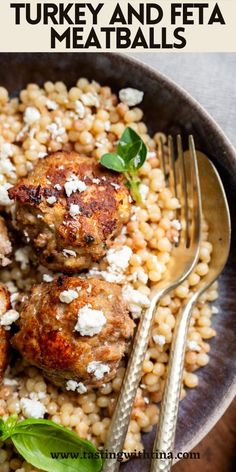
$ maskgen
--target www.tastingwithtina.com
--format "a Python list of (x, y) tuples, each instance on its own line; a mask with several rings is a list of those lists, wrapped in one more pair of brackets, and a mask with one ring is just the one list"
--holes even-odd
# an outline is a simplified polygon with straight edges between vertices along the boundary
[(175, 460), (190, 459), (200, 459), (200, 453), (193, 451), (188, 452), (180, 451), (174, 453), (170, 451), (169, 452), (159, 451), (133, 451), (134, 452), (121, 451), (117, 453), (113, 452), (110, 452), (106, 450), (94, 452), (85, 452), (87, 451), (79, 452), (61, 452), (59, 451), (50, 453), (51, 458), (56, 460), (65, 459), (99, 459), (97, 458), (106, 459), (115, 459), (120, 462), (125, 461), (132, 458), (137, 458), (146, 460), (151, 459), (171, 459)]

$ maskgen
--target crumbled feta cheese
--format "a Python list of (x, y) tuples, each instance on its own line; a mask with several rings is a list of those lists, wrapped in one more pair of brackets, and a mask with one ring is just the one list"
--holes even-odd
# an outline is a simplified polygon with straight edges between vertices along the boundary
[(159, 335), (155, 334), (154, 336), (153, 334), (153, 339), (155, 343), (161, 346), (164, 346), (166, 342), (166, 340), (165, 336), (161, 335)]
[(79, 332), (83, 336), (93, 336), (97, 334), (101, 331), (103, 327), (106, 323), (106, 318), (101, 310), (95, 310), (91, 309), (89, 305), (86, 305), (80, 309), (78, 313), (78, 320), (75, 326), (74, 330)]
[(80, 100), (76, 100), (75, 105), (75, 110), (78, 115), (80, 119), (83, 119), (85, 115), (85, 108), (83, 104)]
[(65, 128), (61, 126), (56, 123), (51, 123), (51, 124), (47, 126), (47, 130), (51, 133), (52, 138), (56, 140), (57, 142), (61, 142), (61, 137), (65, 132)]
[(39, 152), (38, 157), (40, 159), (41, 159), (47, 156), (47, 153), (45, 152)]
[(80, 309), (78, 313), (78, 320), (75, 326), (75, 331), (79, 331), (82, 337), (83, 336), (93, 336), (101, 332), (103, 327), (106, 323), (106, 318), (101, 310), (95, 310), (91, 309), (89, 305), (86, 305)]
[(18, 381), (16, 379), (4, 378), (3, 381), (3, 385), (8, 386), (18, 386)]
[(146, 199), (149, 192), (149, 190), (148, 186), (144, 184), (140, 184), (139, 189), (140, 194), (143, 202), (145, 202)]
[(129, 264), (129, 261), (132, 255), (132, 250), (131, 248), (127, 246), (123, 246), (123, 247), (118, 249), (116, 248), (112, 248), (108, 250), (106, 258), (112, 272), (124, 272), (127, 268)]
[(219, 309), (215, 306), (212, 306), (212, 314), (216, 314), (219, 313)]
[(52, 204), (56, 203), (57, 200), (55, 196), (51, 196), (46, 199), (47, 203), (51, 205)]
[(96, 378), (98, 380), (102, 379), (105, 376), (103, 375), (110, 372), (110, 367), (106, 364), (101, 363), (103, 362), (97, 361), (92, 361), (94, 362), (90, 362), (87, 367), (87, 372), (93, 374)]
[(46, 408), (45, 407), (41, 402), (24, 397), (25, 398), (21, 398), (20, 403), (22, 410), (23, 413), (26, 418), (35, 418), (40, 419), (38, 418), (43, 418), (46, 412)]
[(144, 93), (145, 92), (132, 88), (131, 88), (127, 87), (129, 88), (121, 89), (119, 93), (119, 97), (120, 101), (126, 104), (131, 107), (135, 106), (141, 103), (143, 99)]
[(50, 110), (54, 110), (58, 109), (58, 105), (55, 101), (48, 99), (46, 103), (47, 108)]
[(72, 193), (77, 191), (81, 192), (85, 191), (87, 187), (86, 184), (75, 175), (71, 175), (69, 179), (67, 181), (64, 186), (66, 194), (69, 198)]
[(90, 92), (86, 93), (81, 95), (81, 100), (85, 106), (92, 106), (99, 107), (100, 103), (99, 104), (99, 99), (97, 94)]
[(171, 226), (178, 231), (180, 231), (182, 227), (181, 223), (178, 219), (174, 219), (173, 221), (172, 219)]
[(100, 179), (96, 178), (93, 178), (92, 181), (93, 183), (98, 185), (100, 183)]
[(42, 391), (38, 391), (40, 392), (31, 392), (29, 395), (30, 399), (35, 400), (40, 400), (46, 397), (46, 392)]
[(24, 120), (27, 125), (30, 125), (34, 123), (40, 119), (40, 113), (37, 108), (33, 107), (27, 107), (24, 113)]
[(190, 341), (187, 341), (187, 349), (198, 352), (202, 349), (201, 348), (196, 341), (192, 340), (188, 340)]
[(21, 269), (24, 270), (26, 269), (29, 263), (29, 252), (30, 248), (27, 246), (24, 247), (19, 249), (15, 251), (15, 259), (16, 261), (21, 263)]
[(120, 185), (117, 184), (113, 182), (112, 181), (111, 186), (112, 186), (116, 189), (114, 190), (119, 190), (120, 189)]
[(87, 388), (82, 382), (78, 382), (73, 380), (68, 380), (66, 386), (66, 390), (70, 391), (76, 391), (81, 394), (87, 392)]
[(77, 255), (75, 251), (68, 249), (63, 249), (63, 250), (62, 252), (65, 257), (70, 257), (68, 256), (76, 257), (76, 255)]
[(100, 271), (96, 268), (94, 268), (89, 270), (89, 275), (94, 276), (96, 276), (100, 277), (104, 280), (111, 283), (118, 283), (122, 282), (124, 277), (123, 274), (116, 274), (106, 271)]
[(9, 326), (13, 323), (19, 318), (19, 314), (16, 310), (12, 309), (9, 309), (5, 314), (0, 317), (0, 325), (5, 326)]
[(105, 131), (108, 131), (106, 132), (110, 131), (111, 123), (110, 121), (105, 121), (104, 126)]
[(48, 274), (43, 274), (43, 281), (46, 282), (52, 282), (54, 280), (53, 276), (52, 276)]
[(74, 219), (79, 213), (80, 215), (80, 209), (79, 205), (75, 204), (71, 204), (69, 209), (69, 213)]
[(55, 189), (60, 191), (61, 189), (62, 191), (62, 188), (60, 184), (55, 184), (54, 187)]
[(12, 187), (11, 186), (10, 184), (3, 184), (5, 185), (0, 185), (0, 205), (5, 206), (11, 205), (13, 203), (11, 199), (9, 198), (8, 193), (8, 189)]
[(12, 156), (13, 154), (12, 145), (11, 143), (5, 142), (6, 143), (2, 143), (1, 147), (1, 151), (0, 152), (1, 158), (7, 158)]
[(148, 151), (147, 154), (147, 159), (154, 158), (156, 157), (156, 152), (152, 151)]
[(131, 312), (134, 318), (140, 316), (140, 313), (141, 315), (143, 309), (148, 307), (150, 305), (150, 301), (147, 296), (140, 292), (140, 291), (134, 289), (129, 285), (127, 285), (122, 288), (122, 293), (123, 297), (127, 304), (129, 309)]
[(70, 303), (75, 299), (78, 298), (78, 294), (75, 290), (69, 289), (70, 290), (65, 290), (60, 293), (59, 298), (61, 302), (69, 304)]

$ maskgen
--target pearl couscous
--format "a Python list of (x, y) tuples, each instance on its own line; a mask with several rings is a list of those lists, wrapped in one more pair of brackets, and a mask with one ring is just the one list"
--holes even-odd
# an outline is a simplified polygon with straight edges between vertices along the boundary
[[(143, 121), (143, 110), (135, 106), (130, 109), (126, 101), (120, 101), (110, 88), (82, 78), (69, 90), (63, 82), (46, 82), (42, 88), (35, 84), (30, 84), (21, 92), (18, 98), (9, 98), (7, 89), (0, 87), (0, 207), (5, 216), (15, 210), (7, 195), (7, 189), (32, 169), (37, 161), (51, 152), (62, 151), (74, 151), (100, 159), (103, 154), (114, 150), (117, 142), (126, 127), (130, 126), (141, 136), (148, 149), (148, 158), (139, 172), (141, 180), (140, 190), (143, 202), (142, 206), (132, 205), (131, 219), (113, 243), (113, 251), (126, 247), (129, 253), (128, 263), (117, 267), (106, 257), (92, 268), (93, 275), (97, 275), (125, 286), (124, 293), (134, 319), (139, 318), (142, 311), (147, 305), (151, 286), (159, 282), (164, 275), (180, 228), (175, 211), (180, 204), (165, 185), (163, 173), (160, 168), (159, 149), (160, 137), (165, 142), (166, 138), (161, 132), (149, 137), (147, 126)], [(4, 419), (16, 412), (21, 420), (28, 415), (27, 398), (35, 406), (34, 411), (46, 413), (47, 417), (57, 423), (74, 430), (82, 438), (90, 439), (97, 447), (103, 447), (114, 407), (121, 386), (125, 368), (125, 359), (121, 364), (114, 379), (101, 387), (81, 394), (76, 391), (62, 391), (45, 380), (39, 370), (19, 358), (7, 371), (0, 390), (0, 414)], [(128, 451), (143, 450), (141, 433), (150, 431), (158, 423), (159, 405), (162, 395), (176, 315), (192, 290), (209, 270), (212, 248), (208, 240), (208, 224), (203, 222), (203, 239), (198, 263), (193, 273), (171, 294), (163, 297), (155, 314), (151, 336), (143, 367), (143, 371), (124, 447)], [(215, 311), (211, 304), (217, 297), (216, 282), (200, 299), (193, 311), (188, 337), (181, 399), (185, 397), (188, 388), (198, 387), (197, 370), (208, 363), (210, 347), (208, 340), (217, 334), (211, 326), (212, 315)], [(10, 292), (13, 308), (17, 303), (18, 295), (29, 290), (34, 282), (52, 281), (52, 273), (32, 262), (31, 247), (15, 244), (11, 265), (1, 269), (1, 281), (6, 284)], [(0, 445), (0, 471), (32, 472), (37, 470), (16, 454), (11, 443)]]

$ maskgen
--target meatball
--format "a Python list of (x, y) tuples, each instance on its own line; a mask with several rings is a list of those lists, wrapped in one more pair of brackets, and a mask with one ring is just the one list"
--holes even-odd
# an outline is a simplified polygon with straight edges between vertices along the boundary
[[(9, 338), (9, 331), (5, 330), (5, 328), (4, 327), (0, 325), (0, 382), (1, 382), (5, 371), (8, 364), (9, 349), (10, 345)], [(10, 306), (10, 301), (9, 294), (7, 290), (2, 283), (1, 285), (0, 283), (0, 317), (5, 314), (6, 311), (9, 310)]]
[(8, 257), (11, 252), (12, 248), (11, 243), (9, 239), (7, 228), (3, 217), (1, 215), (0, 217), (0, 265), (4, 267), (5, 266), (9, 264), (11, 262)]
[(42, 369), (45, 376), (56, 385), (70, 389), (70, 384), (73, 390), (77, 385), (85, 391), (87, 386), (100, 386), (114, 378), (120, 361), (127, 349), (128, 341), (133, 336), (134, 323), (130, 317), (125, 303), (122, 298), (120, 286), (93, 278), (59, 276), (52, 282), (35, 285), (28, 299), (24, 301), (20, 310), (19, 330), (13, 337), (11, 341), (14, 346), (28, 362)]
[(107, 170), (98, 163), (94, 158), (84, 157), (74, 152), (59, 152), (50, 155), (37, 163), (33, 171), (9, 190), (9, 196), (16, 201), (16, 219), (19, 228), (33, 244), (42, 263), (51, 269), (71, 273), (90, 267), (91, 263), (98, 260), (105, 255), (109, 242), (120, 232), (122, 225), (128, 221), (130, 212), (129, 194), (121, 175)]

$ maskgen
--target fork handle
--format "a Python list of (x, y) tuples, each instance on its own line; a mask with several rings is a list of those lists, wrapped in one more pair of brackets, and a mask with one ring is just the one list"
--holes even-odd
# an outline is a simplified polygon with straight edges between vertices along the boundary
[[(182, 312), (180, 312), (177, 318), (172, 341), (170, 355), (169, 364), (161, 408), (159, 425), (157, 435), (154, 442), (153, 453), (157, 452), (158, 459), (153, 457), (151, 464), (150, 472), (169, 472), (171, 468), (173, 459), (167, 456), (173, 455), (167, 453), (172, 453), (174, 446), (175, 435), (182, 380), (184, 363), (184, 359), (188, 330), (190, 322), (192, 309), (196, 301), (196, 297), (193, 296), (185, 306)], [(164, 454), (160, 454), (162, 451)]]
[[(165, 292), (167, 291), (160, 288), (160, 290), (151, 301), (150, 307), (145, 312), (140, 320), (130, 356), (122, 386), (115, 410), (113, 414), (111, 424), (107, 436), (107, 440), (103, 451), (116, 454), (122, 450), (129, 424), (132, 409), (141, 375), (143, 362), (144, 360), (148, 344), (154, 311), (158, 302)], [(103, 463), (103, 472), (118, 472), (120, 464), (117, 460), (117, 457), (113, 458), (107, 457)]]

